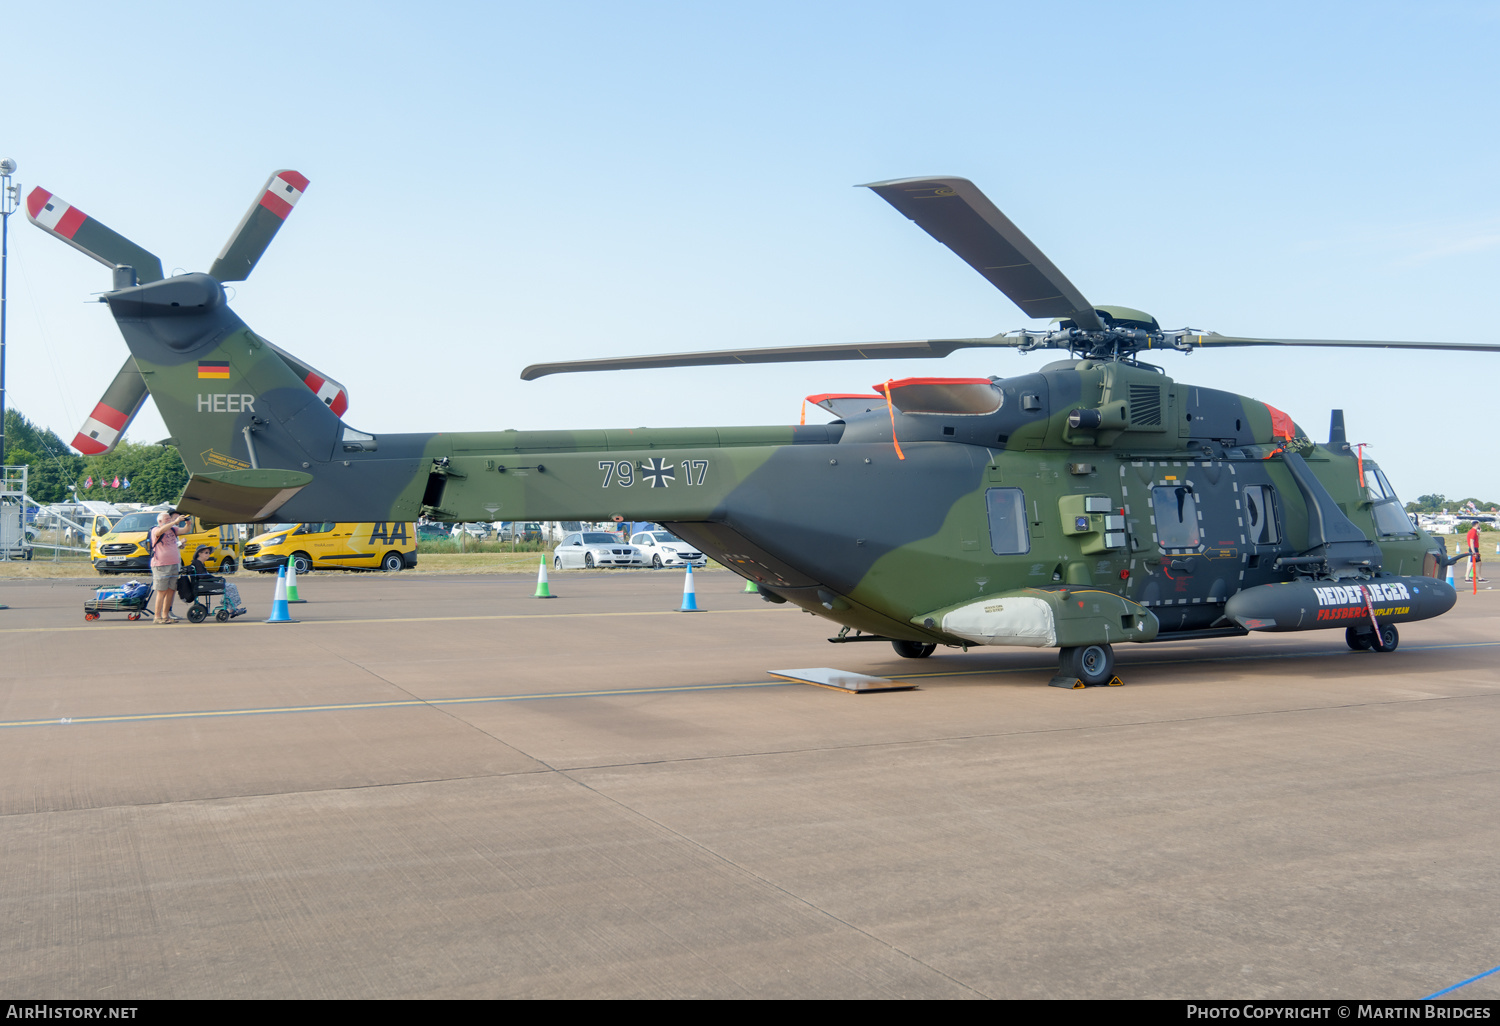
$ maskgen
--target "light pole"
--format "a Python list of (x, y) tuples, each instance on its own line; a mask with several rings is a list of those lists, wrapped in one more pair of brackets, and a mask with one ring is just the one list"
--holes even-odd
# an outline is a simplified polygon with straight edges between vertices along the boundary
[(12, 176), (18, 166), (14, 160), (6, 158), (0, 161), (0, 467), (5, 463), (6, 442), (4, 425), (5, 395), (6, 317), (8, 254), (8, 218), (16, 210), (21, 187), (19, 183), (12, 183)]

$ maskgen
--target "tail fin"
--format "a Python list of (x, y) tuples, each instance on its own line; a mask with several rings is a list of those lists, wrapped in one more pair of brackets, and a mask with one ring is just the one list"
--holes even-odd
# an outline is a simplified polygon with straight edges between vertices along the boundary
[(105, 297), (194, 483), (189, 488), (195, 512), (224, 523), (232, 519), (265, 519), (313, 479), (303, 469), (330, 461), (344, 428), (334, 411), (309, 390), (303, 376), (272, 346), (253, 332), (227, 307), (222, 285), (207, 274), (188, 274), (149, 284), (110, 292)]

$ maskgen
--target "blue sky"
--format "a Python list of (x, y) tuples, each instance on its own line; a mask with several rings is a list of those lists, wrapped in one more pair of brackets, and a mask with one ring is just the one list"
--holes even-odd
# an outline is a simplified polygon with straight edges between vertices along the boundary
[[(961, 262), (857, 183), (919, 174), (972, 178), (1096, 302), (1142, 307), (1168, 326), (1267, 336), (1500, 342), (1491, 308), (1500, 264), (1497, 3), (1250, 4), (531, 3), (473, 4), (154, 5), (52, 3), (11, 12), (0, 145), (27, 189), (40, 184), (160, 255), (167, 269), (205, 270), (271, 169), (293, 167), (312, 179), (307, 195), (250, 280), (235, 286), (234, 307), (256, 330), (349, 386), (349, 423), (368, 431), (794, 423), (804, 394), (861, 390), (890, 376), (1024, 374), (1046, 357), (967, 352), (945, 360), (655, 371), (517, 379), (534, 361), (710, 348), (985, 335), (1033, 323)], [(1423, 492), (1500, 497), (1500, 473), (1486, 445), (1500, 355), (1260, 351), (1159, 357), (1175, 379), (1241, 392), (1283, 408), (1320, 440), (1336, 405), (1407, 500)], [(12, 218), (7, 403), (69, 438), (126, 354), (95, 294), (108, 286), (108, 272), (17, 218)], [(130, 437), (149, 442), (167, 433), (148, 402)]]

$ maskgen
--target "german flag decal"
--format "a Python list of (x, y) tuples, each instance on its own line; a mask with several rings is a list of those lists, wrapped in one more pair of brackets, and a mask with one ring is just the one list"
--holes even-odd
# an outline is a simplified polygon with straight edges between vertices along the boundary
[(230, 376), (230, 366), (228, 361), (198, 361), (198, 379), (213, 379), (228, 380)]

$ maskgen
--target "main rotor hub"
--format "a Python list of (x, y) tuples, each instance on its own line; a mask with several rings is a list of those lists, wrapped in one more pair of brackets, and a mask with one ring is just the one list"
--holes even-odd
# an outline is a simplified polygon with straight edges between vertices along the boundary
[(1019, 331), (1013, 334), (1019, 341), (1017, 347), (1022, 353), (1038, 349), (1065, 349), (1076, 356), (1092, 359), (1129, 359), (1143, 349), (1175, 349), (1189, 353), (1194, 348), (1187, 339), (1200, 333), (1187, 329), (1165, 331), (1140, 327), (1109, 325), (1102, 331), (1088, 331), (1072, 325), (1049, 331)]

